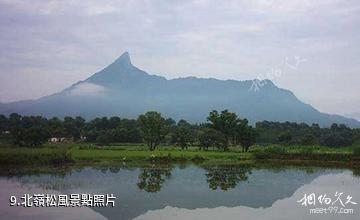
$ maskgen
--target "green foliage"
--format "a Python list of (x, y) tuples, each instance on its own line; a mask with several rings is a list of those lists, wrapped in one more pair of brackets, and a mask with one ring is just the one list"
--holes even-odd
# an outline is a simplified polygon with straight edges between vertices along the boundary
[(211, 147), (214, 148), (223, 149), (223, 150), (227, 149), (226, 143), (226, 139), (224, 135), (219, 131), (213, 128), (204, 128), (201, 132), (199, 136), (200, 148), (201, 149), (208, 150), (210, 146)]
[(353, 149), (353, 155), (357, 157), (360, 157), (360, 147), (357, 147)]
[(167, 132), (167, 125), (166, 120), (162, 117), (160, 113), (152, 111), (150, 111), (138, 117), (138, 121), (140, 126), (142, 137), (149, 148), (150, 151), (155, 150), (156, 146), (158, 146), (164, 138)]
[(3, 148), (0, 152), (0, 164), (7, 165), (11, 164), (22, 165), (59, 165), (74, 162), (72, 155), (70, 150), (65, 148), (39, 148), (35, 149), (25, 148)]
[(301, 139), (300, 143), (301, 141), (301, 145), (309, 146), (310, 145), (316, 145), (318, 144), (317, 141), (316, 137), (312, 134), (307, 134)]
[(285, 133), (280, 134), (278, 138), (278, 141), (281, 143), (289, 144), (292, 139), (292, 136), (290, 132), (283, 132)]
[(15, 144), (19, 146), (36, 147), (41, 145), (46, 142), (49, 137), (49, 134), (46, 122), (46, 119), (39, 116), (35, 117), (36, 116), (23, 116), (11, 114), (10, 118), (11, 124), (11, 135)]
[(98, 135), (96, 139), (96, 143), (99, 145), (107, 145), (111, 143), (111, 139), (112, 139), (110, 134), (108, 133), (110, 132), (103, 132), (102, 134)]
[(84, 130), (84, 136), (86, 136), (86, 141), (99, 143), (99, 141), (107, 139), (105, 142), (108, 143), (137, 143), (141, 142), (141, 138), (138, 123), (136, 120), (126, 119), (121, 119), (118, 117), (112, 117), (110, 118), (104, 117), (102, 118), (97, 118), (87, 123), (86, 124)]
[(227, 191), (227, 190), (235, 188), (238, 183), (242, 181), (246, 181), (248, 179), (248, 175), (251, 174), (251, 169), (246, 167), (228, 166), (216, 166), (214, 167), (208, 168), (206, 169), (207, 171), (206, 175), (208, 184), (209, 184), (209, 188), (213, 190), (221, 189), (223, 191)]
[(7, 118), (6, 116), (2, 115), (0, 115), (0, 134), (4, 133), (5, 132), (10, 130), (10, 122)]
[(351, 129), (345, 126), (346, 125), (341, 125), (333, 124), (330, 129), (327, 129), (328, 131), (326, 135), (324, 135), (323, 144), (330, 147), (340, 147), (349, 146), (353, 144), (353, 136)]
[(166, 180), (170, 179), (171, 175), (171, 169), (169, 168), (152, 168), (150, 169), (142, 169), (142, 170), (138, 178), (140, 180), (137, 184), (138, 188), (147, 192), (154, 193), (159, 191)]
[(250, 126), (244, 125), (244, 127), (243, 125), (239, 131), (238, 135), (238, 139), (241, 145), (244, 152), (246, 152), (248, 151), (250, 146), (254, 145), (256, 141), (256, 138), (258, 134), (255, 129), (254, 129)]
[(61, 142), (81, 142), (96, 143), (100, 145), (108, 145), (112, 143), (146, 143), (150, 150), (154, 150), (159, 144), (174, 144), (184, 150), (194, 146), (200, 146), (200, 149), (208, 150), (210, 147), (225, 151), (238, 146), (242, 146), (242, 151), (246, 152), (256, 143), (260, 145), (276, 144), (309, 146), (318, 145), (336, 148), (341, 147), (348, 147), (356, 143), (360, 143), (360, 129), (351, 129), (343, 125), (334, 124), (329, 128), (321, 128), (316, 124), (308, 125), (304, 123), (278, 122), (271, 122), (265, 121), (256, 123), (256, 128), (251, 127), (246, 119), (241, 119), (234, 113), (224, 110), (220, 112), (214, 110), (210, 112), (206, 123), (198, 125), (181, 120), (177, 123), (172, 118), (164, 119), (158, 112), (148, 112), (140, 116), (137, 120), (129, 119), (122, 119), (118, 117), (109, 117), (96, 118), (90, 121), (86, 121), (80, 117), (66, 117), (62, 120), (56, 117), (49, 119), (38, 116), (24, 116), (14, 113), (7, 117), (0, 114), (0, 138), (6, 139), (5, 143), (13, 143), (18, 146), (39, 147), (45, 143), (51, 138)]
[(223, 110), (220, 114), (215, 110), (213, 110), (213, 111), (209, 113), (209, 115), (207, 119), (209, 123), (209, 127), (214, 129), (222, 133), (225, 139), (223, 145), (226, 149), (228, 147), (229, 143), (232, 139), (233, 140), (236, 135), (236, 133), (237, 127), (240, 122), (240, 121), (235, 113), (232, 113), (227, 110)]
[(286, 149), (285, 147), (275, 146), (269, 146), (271, 147), (266, 147), (264, 148), (264, 152), (271, 154), (282, 154), (286, 153)]
[(221, 133), (221, 139), (218, 134), (218, 138), (223, 142), (221, 144), (217, 143), (224, 151), (227, 150), (229, 145), (231, 144), (233, 145), (240, 144), (246, 153), (251, 145), (255, 144), (257, 133), (252, 127), (248, 125), (248, 121), (245, 119), (241, 119), (234, 113), (230, 112), (227, 110), (223, 110), (220, 114), (215, 110), (210, 112), (208, 118), (207, 117), (208, 122), (207, 126)]
[(256, 122), (256, 130), (258, 131), (259, 135), (257, 139), (257, 143), (268, 144), (274, 144), (278, 143), (285, 144), (313, 145), (319, 144), (323, 146), (334, 147), (341, 147), (352, 146), (360, 135), (356, 129), (351, 129), (341, 124), (334, 124), (329, 128), (320, 128), (318, 124), (313, 124), (310, 126), (304, 123), (278, 122), (274, 122), (265, 121), (261, 122)]
[(181, 147), (181, 149), (185, 149), (186, 148), (193, 142), (195, 138), (194, 135), (195, 131), (192, 128), (191, 124), (190, 124), (184, 120), (180, 120), (175, 128), (173, 132), (173, 136), (172, 138), (174, 143)]

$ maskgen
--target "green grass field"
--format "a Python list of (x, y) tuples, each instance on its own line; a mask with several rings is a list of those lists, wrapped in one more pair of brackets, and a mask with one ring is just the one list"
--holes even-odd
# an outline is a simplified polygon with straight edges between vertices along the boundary
[(189, 149), (183, 150), (173, 146), (160, 146), (154, 151), (149, 151), (146, 146), (140, 144), (136, 145), (132, 144), (114, 144), (110, 146), (99, 147), (95, 145), (82, 143), (84, 144), (62, 144), (58, 145), (50, 144), (35, 149), (23, 147), (16, 147), (6, 144), (1, 144), (0, 151), (0, 164), (29, 165), (37, 165), (73, 163), (91, 163), (117, 161), (126, 162), (190, 162), (223, 163), (253, 163), (257, 161), (261, 161), (276, 160), (285, 162), (298, 161), (337, 162), (346, 163), (351, 165), (360, 163), (360, 150), (359, 146), (355, 146), (343, 148), (331, 148), (319, 146), (276, 146), (274, 145), (265, 147), (259, 146), (252, 147), (249, 152), (241, 152), (241, 147), (232, 147), (226, 152), (211, 149), (207, 151), (200, 151), (198, 147), (189, 147)]
[(49, 164), (58, 165), (66, 163), (74, 162), (71, 152), (66, 148), (37, 148), (39, 149), (25, 148), (13, 147), (11, 148), (7, 147), (5, 148), (0, 148), (0, 164), (5, 164), (5, 165), (9, 164), (20, 165), (47, 165)]

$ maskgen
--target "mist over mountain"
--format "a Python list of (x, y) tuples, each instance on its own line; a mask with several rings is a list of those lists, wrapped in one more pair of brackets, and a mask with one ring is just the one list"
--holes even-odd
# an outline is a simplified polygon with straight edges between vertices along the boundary
[(253, 123), (264, 120), (273, 121), (284, 121), (312, 123), (317, 123), (323, 126), (328, 126), (334, 123), (342, 123), (352, 127), (360, 127), (360, 121), (336, 115), (332, 115), (319, 112), (311, 106), (300, 101), (291, 91), (279, 88), (269, 80), (262, 81), (263, 86), (256, 91), (250, 89), (254, 80), (239, 81), (233, 80), (220, 80), (211, 78), (207, 79), (192, 77), (180, 78), (168, 80), (163, 77), (149, 74), (131, 64), (130, 55), (126, 52), (110, 65), (83, 81), (78, 82), (58, 93), (35, 100), (31, 100), (0, 104), (0, 114), (9, 114), (13, 112), (26, 115), (41, 115), (47, 117), (81, 116), (88, 119), (105, 116), (117, 116), (129, 118), (135, 118), (140, 114), (150, 110), (159, 111), (167, 117), (171, 117), (177, 120), (185, 119), (191, 122), (204, 122), (210, 110), (219, 110), (228, 109), (247, 119)]
[(345, 117), (353, 118), (357, 120), (360, 120), (360, 112), (354, 112), (352, 113), (344, 114)]

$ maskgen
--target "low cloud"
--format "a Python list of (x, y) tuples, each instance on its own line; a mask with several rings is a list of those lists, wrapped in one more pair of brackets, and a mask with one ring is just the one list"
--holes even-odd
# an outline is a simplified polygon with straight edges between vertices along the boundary
[[(287, 57), (299, 56), (308, 60), (295, 74), (285, 74), (275, 79), (276, 85), (291, 90), (303, 101), (309, 103), (321, 111), (339, 114), (357, 112), (360, 107), (358, 100), (358, 88), (360, 64), (357, 58), (360, 52), (360, 2), (356, 0), (293, 0), (289, 1), (273, 0), (229, 0), (225, 1), (191, 0), (158, 1), (148, 0), (120, 1), (110, 0), (105, 2), (98, 0), (77, 1), (67, 0), (34, 0), (30, 1), (16, 0), (0, 0), (0, 32), (5, 34), (0, 34), (0, 101), (5, 102), (37, 98), (57, 92), (78, 81), (83, 80), (103, 68), (125, 51), (129, 51), (136, 66), (149, 72), (171, 78), (191, 76), (241, 80), (253, 79), (275, 67)], [(325, 97), (331, 97), (330, 101)]]
[(97, 96), (103, 94), (103, 93), (105, 90), (106, 89), (102, 86), (96, 84), (84, 82), (77, 85), (70, 91), (70, 94), (74, 96)]

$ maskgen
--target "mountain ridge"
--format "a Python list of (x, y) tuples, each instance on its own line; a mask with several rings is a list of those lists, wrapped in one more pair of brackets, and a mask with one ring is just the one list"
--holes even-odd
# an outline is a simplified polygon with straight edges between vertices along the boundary
[(293, 92), (278, 87), (270, 80), (261, 81), (262, 85), (257, 92), (250, 89), (254, 81), (250, 80), (239, 81), (235, 80), (221, 80), (212, 78), (183, 77), (172, 79), (167, 79), (161, 76), (151, 75), (132, 64), (129, 53), (125, 52), (112, 63), (88, 78), (77, 82), (57, 93), (34, 100), (28, 100), (9, 103), (0, 106), (0, 113), (7, 114), (14, 112), (27, 115), (42, 115), (46, 117), (59, 117), (80, 115), (88, 119), (96, 117), (117, 115), (121, 117), (135, 118), (140, 114), (150, 110), (155, 110), (175, 119), (185, 119), (192, 122), (204, 122), (209, 111), (214, 110), (228, 109), (237, 113), (242, 117), (247, 118), (253, 123), (264, 120), (273, 121), (286, 121), (310, 123), (317, 123), (323, 126), (329, 126), (333, 123), (342, 123), (352, 127), (360, 127), (359, 121), (336, 115), (321, 113), (310, 105), (303, 102), (297, 98)]

